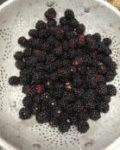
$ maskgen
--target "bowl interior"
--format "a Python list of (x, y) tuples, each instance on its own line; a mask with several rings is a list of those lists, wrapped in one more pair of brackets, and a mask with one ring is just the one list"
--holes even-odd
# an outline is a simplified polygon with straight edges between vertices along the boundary
[[(103, 149), (113, 142), (116, 138), (120, 136), (120, 118), (119, 120), (120, 112), (120, 72), (120, 50), (119, 52), (120, 44), (120, 16), (109, 7), (106, 3), (95, 0), (64, 0), (52, 0), (54, 1), (46, 0), (13, 0), (8, 3), (1, 8), (0, 15), (0, 44), (1, 48), (0, 59), (0, 137), (6, 140), (8, 143), (21, 150), (39, 150), (37, 149), (46, 150), (81, 150), (79, 149), (88, 150), (99, 150)], [(19, 71), (15, 68), (14, 63), (13, 54), (17, 51), (23, 49), (17, 45), (17, 41), (18, 37), (23, 36), (28, 36), (28, 32), (30, 28), (34, 28), (36, 22), (40, 19), (44, 19), (44, 11), (51, 5), (58, 11), (57, 19), (62, 16), (65, 9), (69, 8), (73, 9), (78, 20), (86, 25), (86, 33), (100, 32), (103, 37), (110, 37), (113, 39), (113, 43), (111, 47), (113, 52), (112, 56), (118, 65), (117, 73), (118, 73), (113, 83), (117, 86), (117, 96), (112, 98), (110, 105), (110, 111), (106, 114), (102, 114), (102, 118), (96, 122), (89, 121), (90, 125), (90, 130), (86, 134), (82, 134), (78, 133), (75, 127), (72, 127), (68, 133), (62, 134), (56, 129), (50, 127), (46, 124), (41, 125), (36, 123), (34, 116), (32, 119), (25, 121), (21, 121), (18, 117), (18, 112), (22, 104), (22, 99), (24, 96), (21, 91), (21, 87), (12, 87), (8, 85), (8, 78), (13, 75), (18, 75)]]

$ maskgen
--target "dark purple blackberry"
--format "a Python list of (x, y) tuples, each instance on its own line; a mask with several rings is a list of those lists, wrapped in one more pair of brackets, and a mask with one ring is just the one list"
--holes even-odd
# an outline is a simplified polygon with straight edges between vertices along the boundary
[(23, 101), (23, 105), (28, 108), (31, 108), (33, 104), (32, 98), (29, 96), (25, 96), (27, 97), (24, 97)]
[(29, 119), (31, 116), (31, 110), (27, 108), (24, 107), (20, 109), (19, 114), (19, 118), (23, 119), (21, 120)]
[(74, 93), (77, 98), (83, 97), (82, 96), (84, 93), (84, 89), (83, 88), (77, 89), (78, 88), (74, 89)]
[(108, 85), (107, 87), (108, 95), (113, 96), (115, 96), (117, 92), (115, 86), (113, 85)]
[(36, 58), (37, 57), (32, 56), (28, 58), (26, 62), (26, 66), (28, 67), (32, 67), (36, 65), (38, 61)]
[(18, 60), (18, 62), (17, 60), (15, 64), (17, 68), (21, 70), (25, 68), (25, 63), (22, 61)]
[(67, 24), (67, 21), (65, 17), (61, 17), (60, 20), (60, 24), (63, 26)]
[(58, 47), (53, 50), (53, 51), (56, 56), (61, 56), (63, 52), (62, 49), (62, 47)]
[(49, 121), (50, 119), (50, 117), (48, 113), (46, 112), (41, 112), (36, 114), (36, 119), (38, 123), (45, 123)]
[(39, 105), (40, 104), (42, 103), (42, 100), (40, 95), (35, 95), (33, 98), (33, 102)]
[(100, 106), (100, 112), (107, 113), (109, 110), (109, 106), (110, 105), (106, 104), (106, 102), (102, 102)]
[(83, 111), (82, 111), (76, 115), (78, 115), (78, 117), (77, 118), (82, 121), (87, 121), (89, 118), (89, 116), (87, 112)]
[(77, 28), (76, 29), (77, 33), (79, 34), (83, 34), (85, 32), (85, 28), (84, 24), (79, 24)]
[(15, 76), (13, 76), (9, 78), (9, 84), (12, 85), (18, 85), (20, 82), (20, 78)]
[(108, 82), (112, 81), (115, 77), (116, 76), (116, 72), (112, 72), (108, 71), (105, 76), (106, 82)]
[(22, 46), (27, 47), (28, 43), (27, 39), (25, 37), (21, 37), (18, 39), (18, 43)]
[(80, 121), (77, 126), (78, 131), (82, 133), (88, 132), (87, 131), (89, 128), (89, 124), (88, 123), (84, 121)]
[(32, 29), (29, 31), (29, 35), (34, 38), (39, 38), (39, 33), (36, 29)]
[(32, 49), (30, 48), (26, 48), (24, 51), (24, 58), (29, 57), (32, 55)]
[(70, 27), (74, 28), (73, 29), (78, 27), (79, 23), (74, 17), (70, 22), (69, 26), (70, 24)]
[(37, 63), (36, 66), (36, 71), (40, 71), (45, 70), (45, 66), (44, 63)]
[(56, 18), (56, 12), (54, 8), (49, 8), (45, 13), (45, 17), (49, 20)]
[(48, 102), (50, 107), (53, 108), (57, 106), (57, 103), (55, 99), (50, 99), (49, 102)]
[(76, 102), (74, 106), (74, 111), (79, 112), (81, 112), (83, 109), (83, 105), (82, 100), (80, 100)]
[(97, 93), (101, 95), (106, 95), (107, 93), (107, 86), (104, 84), (99, 84), (96, 89)]
[(102, 101), (106, 103), (109, 103), (111, 99), (110, 95), (105, 95), (107, 96), (102, 96)]
[(95, 110), (92, 110), (89, 115), (90, 119), (91, 119), (95, 121), (99, 119), (100, 119), (101, 116), (99, 112)]
[(15, 53), (14, 58), (17, 60), (22, 60), (23, 56), (23, 52), (19, 51)]
[(49, 20), (47, 23), (48, 27), (52, 27), (57, 25), (57, 24), (56, 20)]
[(77, 74), (73, 76), (73, 83), (72, 81), (73, 86), (77, 88), (80, 87), (83, 81), (80, 77), (80, 76), (81, 75)]
[(48, 92), (44, 92), (41, 96), (41, 100), (44, 101), (49, 101), (50, 97), (50, 94)]
[(46, 28), (46, 23), (44, 21), (40, 20), (36, 23), (36, 29), (41, 30)]
[(34, 103), (32, 107), (32, 113), (35, 114), (42, 112), (41, 111), (41, 107), (39, 103)]
[(101, 35), (99, 33), (95, 33), (94, 35), (93, 33), (93, 37), (97, 42), (101, 41)]
[(104, 37), (103, 42), (107, 47), (110, 46), (110, 45), (112, 42), (110, 38), (105, 38)]
[(21, 76), (20, 79), (20, 84), (22, 85), (26, 85), (31, 83), (31, 76), (28, 74), (25, 74), (29, 76)]
[(73, 94), (69, 92), (64, 92), (63, 97), (64, 100), (69, 103), (70, 102), (75, 102), (75, 98)]
[(68, 132), (68, 131), (70, 128), (70, 124), (68, 123), (61, 123), (59, 126), (59, 131), (63, 133)]
[(70, 19), (70, 20), (74, 18), (74, 13), (71, 9), (67, 9), (64, 13), (64, 14), (66, 18), (66, 19)]
[(50, 126), (53, 127), (57, 127), (58, 126), (58, 122), (57, 119), (52, 119), (49, 123)]

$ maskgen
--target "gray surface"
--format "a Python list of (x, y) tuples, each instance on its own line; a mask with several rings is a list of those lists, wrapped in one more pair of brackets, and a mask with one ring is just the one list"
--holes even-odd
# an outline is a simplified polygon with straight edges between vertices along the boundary
[[(30, 120), (25, 121), (21, 121), (18, 117), (18, 112), (20, 108), (22, 103), (22, 99), (24, 96), (21, 91), (21, 87), (12, 87), (8, 85), (8, 78), (12, 75), (18, 75), (19, 71), (15, 68), (14, 63), (13, 55), (17, 50), (21, 50), (17, 43), (18, 36), (28, 36), (28, 30), (35, 27), (35, 22), (39, 19), (43, 19), (43, 13), (47, 8), (46, 4), (47, 0), (15, 0), (7, 6), (1, 10), (0, 17), (0, 44), (1, 48), (0, 59), (0, 139), (4, 139), (7, 144), (14, 146), (18, 150), (58, 150), (102, 150), (108, 146), (120, 136), (120, 118), (119, 120), (120, 112), (120, 59), (120, 53), (119, 49), (120, 45), (120, 16), (117, 11), (113, 12), (111, 7), (101, 1), (95, 0), (60, 0), (54, 0), (54, 6), (58, 13), (58, 17), (63, 16), (63, 11), (67, 8), (72, 8), (75, 12), (76, 16), (78, 20), (86, 25), (87, 33), (99, 32), (105, 37), (109, 37), (113, 38), (112, 50), (113, 52), (113, 58), (118, 65), (118, 74), (113, 82), (116, 85), (118, 92), (117, 96), (113, 98), (110, 104), (110, 112), (104, 115), (102, 113), (102, 118), (96, 122), (89, 121), (90, 125), (90, 130), (84, 135), (77, 132), (76, 128), (72, 128), (69, 132), (64, 134), (60, 134), (57, 129), (53, 129), (46, 124), (41, 125), (37, 124), (34, 118)], [(89, 6), (90, 11), (86, 13), (85, 11)], [(11, 150), (11, 148), (8, 149)]]

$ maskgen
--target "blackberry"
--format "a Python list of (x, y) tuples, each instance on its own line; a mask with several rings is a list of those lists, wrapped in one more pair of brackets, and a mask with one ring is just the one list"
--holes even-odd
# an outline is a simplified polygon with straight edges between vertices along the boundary
[(81, 34), (80, 34), (78, 38), (78, 46), (80, 47), (84, 45), (85, 43), (85, 36)]
[(57, 106), (56, 100), (54, 99), (50, 99), (49, 102), (49, 106), (53, 108)]
[(74, 107), (74, 111), (79, 112), (81, 112), (83, 109), (83, 104), (80, 99), (79, 101), (75, 103)]
[(93, 33), (93, 38), (98, 42), (102, 41), (101, 40), (101, 35), (99, 33), (95, 33), (94, 35)]
[(68, 131), (70, 128), (70, 124), (68, 123), (61, 123), (59, 126), (59, 131), (63, 133), (68, 132)]
[(31, 116), (31, 110), (27, 108), (24, 107), (20, 109), (19, 114), (19, 118), (23, 119), (21, 120), (29, 119)]
[(57, 24), (56, 20), (49, 20), (47, 23), (48, 27), (52, 27), (57, 25)]
[(108, 94), (111, 96), (115, 96), (117, 92), (115, 86), (113, 85), (108, 85), (107, 88)]
[(102, 102), (100, 106), (100, 112), (107, 113), (109, 110), (109, 105), (104, 102)]
[(22, 61), (18, 60), (18, 62), (17, 60), (15, 64), (17, 68), (21, 70), (25, 68), (25, 63)]
[(29, 67), (35, 66), (37, 64), (38, 60), (37, 61), (36, 57), (32, 56), (28, 58), (26, 62), (26, 66)]
[(18, 39), (18, 43), (22, 46), (27, 47), (28, 46), (28, 42), (26, 38), (25, 37), (21, 37)]
[(110, 45), (112, 42), (110, 38), (105, 38), (104, 37), (103, 42), (107, 47), (110, 46)]
[(48, 113), (46, 112), (41, 112), (36, 114), (36, 119), (38, 123), (45, 123), (49, 121), (50, 117)]
[(23, 103), (24, 106), (29, 108), (32, 107), (33, 103), (32, 98), (30, 96), (26, 96), (25, 98), (24, 96)]
[(57, 119), (51, 119), (53, 120), (49, 122), (49, 125), (52, 127), (57, 127), (58, 126), (58, 122)]
[(110, 95), (105, 95), (107, 96), (102, 96), (102, 101), (108, 104), (109, 103), (111, 99)]
[(15, 53), (14, 58), (17, 60), (22, 60), (23, 56), (23, 53), (20, 51), (19, 51)]
[(50, 98), (50, 94), (46, 92), (44, 92), (41, 96), (41, 100), (44, 101), (48, 101)]
[(84, 24), (79, 24), (77, 28), (76, 29), (77, 33), (79, 34), (83, 34), (85, 32), (85, 28)]
[(74, 18), (70, 21), (70, 26), (73, 28), (77, 28), (79, 24), (77, 20)]
[(108, 71), (105, 76), (106, 82), (110, 82), (111, 81), (115, 78), (116, 72), (114, 72)]
[(61, 56), (63, 52), (62, 49), (62, 47), (58, 47), (53, 50), (53, 51), (56, 56)]
[(39, 38), (39, 33), (36, 29), (32, 29), (29, 31), (29, 35), (34, 38)]
[(75, 98), (73, 94), (68, 92), (64, 92), (63, 97), (64, 100), (68, 102), (74, 102), (75, 100)]
[(26, 48), (24, 51), (24, 59), (26, 57), (30, 57), (32, 54), (32, 49), (30, 48)]
[(66, 18), (66, 19), (70, 19), (70, 20), (74, 18), (74, 13), (71, 9), (67, 9), (64, 13), (64, 14)]
[(79, 132), (83, 133), (87, 132), (87, 131), (89, 128), (89, 124), (87, 122), (83, 121), (82, 121), (78, 123), (77, 128)]
[(41, 30), (41, 29), (45, 29), (46, 27), (46, 23), (44, 21), (40, 20), (36, 23), (36, 29)]
[(66, 18), (65, 17), (61, 17), (60, 20), (60, 24), (63, 26), (67, 24)]
[(95, 121), (99, 119), (101, 118), (99, 117), (101, 117), (99, 112), (95, 110), (92, 110), (89, 115), (90, 119), (91, 119)]
[(33, 102), (37, 104), (41, 104), (42, 102), (41, 96), (39, 95), (35, 95), (33, 98)]
[(34, 103), (32, 107), (32, 113), (35, 114), (42, 112), (41, 111), (41, 107), (39, 103)]
[(56, 12), (54, 8), (49, 8), (45, 13), (45, 17), (49, 20), (56, 18)]
[(96, 90), (98, 94), (102, 95), (106, 95), (107, 93), (107, 86), (104, 84), (100, 84), (98, 85)]
[(61, 117), (62, 113), (62, 112), (61, 108), (57, 107), (55, 109), (54, 107), (53, 113), (54, 117), (59, 119)]
[(82, 88), (78, 89), (74, 89), (74, 93), (77, 98), (83, 97), (82, 96), (84, 93), (84, 89)]
[(9, 78), (9, 84), (12, 85), (18, 85), (20, 81), (19, 77), (13, 76)]

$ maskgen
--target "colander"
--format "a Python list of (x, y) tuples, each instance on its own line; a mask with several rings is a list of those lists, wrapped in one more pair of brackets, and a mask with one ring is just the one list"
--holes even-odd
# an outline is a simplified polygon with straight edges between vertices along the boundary
[[(102, 0), (52, 0), (54, 1), (46, 0), (10, 0), (4, 3), (0, 8), (0, 141), (1, 149), (15, 150), (103, 150), (116, 140), (120, 135), (120, 13), (113, 7), (106, 2)], [(21, 36), (28, 36), (28, 32), (30, 28), (34, 28), (36, 22), (40, 19), (44, 19), (44, 12), (51, 6), (55, 8), (58, 12), (57, 19), (62, 16), (65, 9), (69, 8), (73, 9), (78, 20), (86, 25), (86, 33), (91, 33), (100, 32), (102, 35), (102, 37), (108, 37), (112, 38), (113, 42), (111, 48), (113, 53), (112, 56), (114, 60), (117, 64), (117, 75), (112, 83), (117, 87), (117, 95), (113, 97), (110, 105), (110, 111), (106, 114), (102, 114), (101, 119), (96, 122), (89, 120), (90, 128), (86, 134), (82, 134), (77, 131), (75, 127), (71, 127), (70, 131), (62, 135), (56, 128), (52, 128), (47, 124), (39, 124), (36, 122), (34, 116), (32, 119), (25, 121), (20, 120), (18, 116), (19, 109), (21, 108), (24, 95), (21, 91), (21, 86), (17, 87), (11, 87), (8, 83), (8, 78), (13, 75), (18, 75), (19, 71), (15, 68), (14, 63), (13, 54), (17, 51), (22, 49), (17, 43), (17, 39)]]

